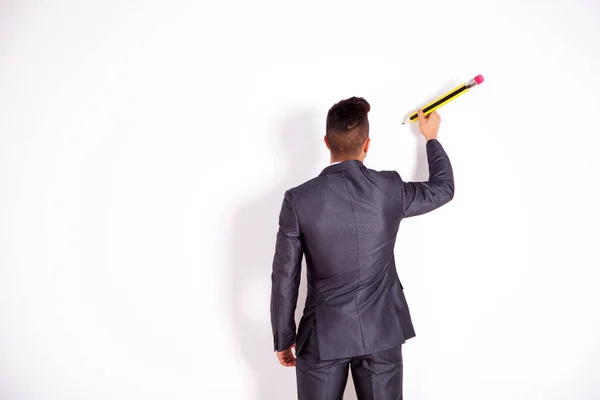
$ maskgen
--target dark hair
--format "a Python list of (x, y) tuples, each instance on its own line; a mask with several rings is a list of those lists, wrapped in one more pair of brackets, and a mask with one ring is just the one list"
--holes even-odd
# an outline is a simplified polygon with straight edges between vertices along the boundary
[(327, 115), (326, 130), (326, 135), (331, 152), (337, 156), (355, 156), (360, 153), (361, 147), (366, 139), (369, 137), (369, 123), (367, 115), (370, 110), (370, 105), (364, 98), (352, 97), (337, 103), (330, 108)]

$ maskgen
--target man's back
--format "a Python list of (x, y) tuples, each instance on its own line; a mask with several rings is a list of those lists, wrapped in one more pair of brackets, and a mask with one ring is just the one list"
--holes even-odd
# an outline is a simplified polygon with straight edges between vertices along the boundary
[[(410, 314), (395, 267), (394, 250), (399, 225), (402, 218), (420, 214), (439, 207), (451, 200), (454, 190), (451, 165), (440, 143), (435, 139), (427, 143), (428, 155), (432, 169), (429, 183), (404, 182), (395, 171), (371, 171), (359, 160), (351, 160), (327, 167), (318, 177), (287, 192), (285, 197), (292, 207), (292, 213), (282, 213), (280, 225), (293, 227), (306, 258), (308, 286), (306, 305), (298, 334), (297, 353), (302, 350), (303, 341), (316, 319), (317, 337), (321, 359), (325, 360), (364, 355), (400, 345), (414, 335)], [(277, 252), (286, 251), (289, 239), (281, 242)], [(274, 303), (274, 314), (278, 308)]]

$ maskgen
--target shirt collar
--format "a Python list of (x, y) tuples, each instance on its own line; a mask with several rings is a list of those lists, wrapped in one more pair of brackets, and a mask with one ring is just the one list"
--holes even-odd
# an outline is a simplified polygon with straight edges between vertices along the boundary
[(351, 168), (355, 168), (364, 166), (363, 162), (353, 159), (355, 160), (349, 160), (342, 162), (337, 162), (330, 165), (323, 170), (320, 175), (322, 175), (339, 172)]

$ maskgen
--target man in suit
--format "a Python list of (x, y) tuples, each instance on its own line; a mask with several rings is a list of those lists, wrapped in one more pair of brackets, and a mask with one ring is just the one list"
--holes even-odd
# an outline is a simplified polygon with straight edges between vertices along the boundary
[[(419, 129), (425, 137), (430, 179), (425, 182), (404, 182), (396, 171), (375, 171), (367, 168), (363, 162), (370, 146), (368, 113), (371, 105), (362, 98), (353, 97), (336, 103), (327, 114), (325, 142), (330, 152), (331, 165), (325, 168), (319, 176), (285, 192), (279, 220), (272, 274), (271, 316), (275, 350), (282, 365), (296, 367), (298, 399), (303, 400), (341, 400), (351, 370), (359, 400), (402, 400), (402, 380), (403, 376), (402, 345), (415, 334), (403, 288), (396, 270), (394, 251), (397, 232), (402, 219), (427, 213), (449, 202), (454, 196), (454, 183), (451, 163), (437, 137), (440, 121), (439, 115), (434, 112), (426, 118), (419, 111)], [(303, 255), (307, 266), (307, 298), (297, 333), (294, 316), (298, 295)]]

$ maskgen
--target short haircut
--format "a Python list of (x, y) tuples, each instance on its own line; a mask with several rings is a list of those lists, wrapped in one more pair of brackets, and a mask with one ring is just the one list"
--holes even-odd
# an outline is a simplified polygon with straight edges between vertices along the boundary
[(327, 115), (326, 130), (326, 135), (329, 145), (331, 151), (334, 156), (341, 156), (352, 157), (358, 155), (362, 149), (364, 142), (369, 136), (369, 123), (367, 115), (370, 110), (370, 105), (364, 98), (356, 97), (352, 97), (347, 99), (340, 101), (330, 108)]

